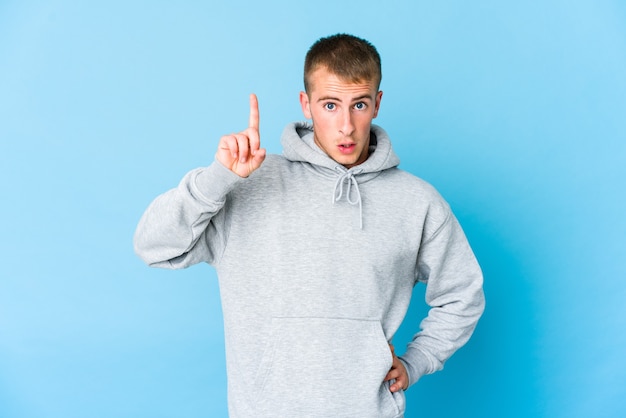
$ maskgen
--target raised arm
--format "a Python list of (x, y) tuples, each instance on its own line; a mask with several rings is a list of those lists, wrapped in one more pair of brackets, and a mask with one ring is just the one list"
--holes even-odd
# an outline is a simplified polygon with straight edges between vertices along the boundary
[(219, 257), (224, 248), (227, 227), (226, 220), (222, 213), (228, 193), (262, 164), (265, 158), (266, 151), (260, 147), (258, 99), (253, 93), (250, 97), (250, 114), (248, 128), (236, 134), (225, 135), (220, 140), (214, 162), (207, 167), (196, 169), (186, 174), (177, 187), (157, 197), (147, 209), (140, 220), (134, 236), (135, 252), (148, 264), (155, 267), (174, 268), (181, 268), (201, 262), (214, 263)]

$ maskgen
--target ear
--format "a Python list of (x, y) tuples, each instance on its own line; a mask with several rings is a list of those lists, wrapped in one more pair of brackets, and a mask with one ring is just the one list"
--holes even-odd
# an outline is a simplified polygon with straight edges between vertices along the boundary
[(383, 93), (382, 91), (379, 91), (376, 96), (375, 103), (375, 108), (373, 118), (375, 118), (377, 117), (381, 102)]
[(306, 119), (312, 119), (310, 108), (310, 105), (309, 98), (306, 92), (302, 91), (301, 90), (299, 98), (302, 110), (304, 115)]

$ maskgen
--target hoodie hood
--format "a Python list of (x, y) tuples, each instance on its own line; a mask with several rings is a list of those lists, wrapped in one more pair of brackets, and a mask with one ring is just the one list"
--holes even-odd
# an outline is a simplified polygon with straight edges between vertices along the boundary
[(352, 172), (359, 177), (359, 182), (364, 182), (378, 175), (381, 171), (398, 166), (399, 159), (393, 150), (387, 133), (380, 127), (376, 125), (371, 125), (371, 139), (368, 159), (361, 164), (347, 169), (332, 159), (314, 143), (313, 125), (308, 122), (297, 122), (287, 125), (282, 134), (281, 141), (283, 148), (283, 154), (289, 161), (309, 163), (314, 170), (325, 176), (336, 177), (337, 173)]
[(359, 185), (376, 177), (384, 170), (396, 167), (399, 163), (399, 159), (393, 150), (388, 135), (383, 129), (376, 125), (371, 125), (371, 136), (368, 159), (363, 163), (348, 169), (331, 158), (315, 144), (312, 124), (307, 122), (296, 122), (288, 125), (284, 130), (281, 139), (284, 157), (290, 161), (308, 164), (309, 168), (322, 176), (335, 179), (335, 185), (332, 195), (332, 202), (334, 203), (343, 199), (353, 205), (358, 205), (360, 216), (360, 225), (363, 226), (362, 211), (362, 203)]

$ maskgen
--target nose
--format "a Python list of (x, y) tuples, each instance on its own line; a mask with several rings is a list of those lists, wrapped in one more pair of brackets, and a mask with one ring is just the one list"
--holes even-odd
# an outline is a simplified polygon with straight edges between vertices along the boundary
[(353, 116), (349, 109), (345, 111), (343, 111), (340, 117), (341, 119), (339, 132), (345, 136), (351, 136), (355, 129), (354, 124), (352, 120)]

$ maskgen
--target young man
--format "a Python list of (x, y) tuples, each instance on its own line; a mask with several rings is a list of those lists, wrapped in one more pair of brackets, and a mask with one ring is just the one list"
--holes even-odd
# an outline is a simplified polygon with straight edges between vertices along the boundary
[[(302, 110), (311, 123), (294, 123), (286, 127), (282, 137), (283, 155), (268, 155), (260, 145), (258, 101), (251, 95), (249, 127), (240, 133), (221, 137), (214, 163), (187, 173), (178, 187), (158, 197), (142, 217), (135, 236), (135, 251), (151, 266), (180, 269), (203, 261), (215, 266), (218, 274), (224, 315), (230, 417), (402, 417), (405, 409), (404, 390), (424, 375), (441, 369), (446, 359), (469, 339), (484, 308), (481, 271), (462, 231), (448, 205), (429, 184), (397, 168), (399, 161), (384, 130), (372, 124), (382, 100), (380, 56), (369, 42), (349, 35), (334, 35), (315, 42), (305, 58), (305, 91), (300, 94)], [(406, 315), (414, 284), (427, 282), (426, 299), (431, 308), (403, 357), (396, 357), (391, 340)]]

